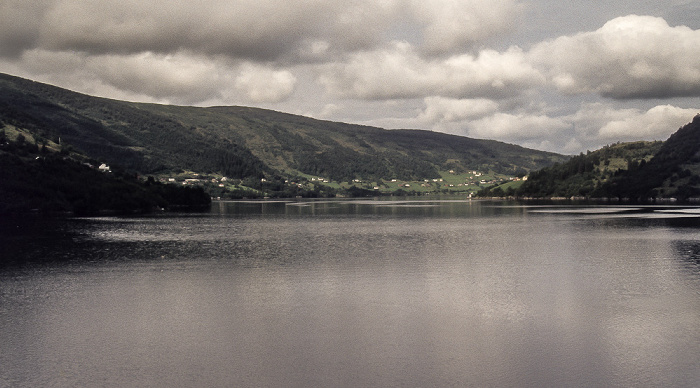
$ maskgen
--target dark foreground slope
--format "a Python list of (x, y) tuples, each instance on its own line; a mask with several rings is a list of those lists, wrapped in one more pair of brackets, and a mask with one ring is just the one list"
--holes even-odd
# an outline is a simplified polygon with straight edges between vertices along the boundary
[(506, 174), (520, 174), (566, 160), (565, 156), (530, 149), (494, 141), (473, 139), (427, 131), (407, 130), (385, 130), (378, 128), (324, 121), (267, 110), (242, 107), (216, 107), (206, 108), (134, 103), (94, 97), (0, 73), (0, 127), (14, 128), (30, 133), (39, 143), (68, 145), (89, 157), (145, 174), (169, 173), (184, 170), (206, 173), (217, 173), (234, 178), (311, 175), (322, 176), (338, 181), (353, 179), (424, 179), (438, 177), (441, 170), (470, 170), (493, 171)]
[(99, 171), (96, 167), (70, 158), (62, 153), (53, 152), (22, 140), (12, 141), (0, 137), (0, 214), (21, 213), (32, 211), (43, 213), (71, 213), (81, 215), (96, 214), (106, 212), (125, 214), (137, 212), (149, 212), (159, 209), (187, 208), (192, 209), (206, 207), (212, 200), (201, 188), (186, 187), (156, 183), (152, 180), (144, 182), (139, 180), (133, 175)]

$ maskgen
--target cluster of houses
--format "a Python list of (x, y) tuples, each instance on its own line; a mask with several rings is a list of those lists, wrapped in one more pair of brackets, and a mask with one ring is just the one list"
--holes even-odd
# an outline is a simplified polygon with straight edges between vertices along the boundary
[[(478, 171), (468, 171), (472, 178), (463, 183), (446, 183), (443, 178), (426, 179), (421, 183), (421, 187), (461, 187), (494, 184), (503, 182), (503, 179), (497, 179), (487, 180), (483, 179), (479, 180), (475, 179), (483, 176), (484, 174)], [(230, 178), (224, 177), (220, 178), (210, 177), (200, 177), (198, 173), (193, 173), (190, 178), (180, 179), (172, 178), (161, 178), (161, 182), (175, 183), (179, 181), (184, 185), (200, 185), (206, 183), (211, 183), (220, 187), (225, 187)], [(399, 179), (391, 179), (391, 182), (395, 184), (400, 188), (410, 188), (412, 183), (397, 180)], [(330, 183), (330, 179), (319, 177), (311, 177), (310, 182), (326, 183)], [(285, 179), (285, 183), (297, 186), (301, 188), (305, 184), (297, 182), (291, 182)], [(109, 171), (109, 166), (102, 164), (99, 168), (100, 171)], [(527, 180), (527, 177), (520, 178), (512, 177), (511, 181)], [(353, 179), (352, 183), (362, 183), (361, 179)], [(374, 186), (373, 190), (380, 190), (380, 186)], [(266, 182), (266, 178), (261, 178), (261, 182)], [(455, 174), (455, 170), (450, 170), (449, 173)]]
[[(82, 164), (93, 169), (97, 168), (96, 169), (101, 172), (107, 173), (111, 172), (111, 170), (109, 166), (104, 163), (97, 167), (89, 163), (86, 162)], [(36, 159), (40, 159), (42, 157), (36, 157)]]
[(104, 172), (111, 172), (110, 167), (104, 163), (102, 163), (98, 168), (99, 171)]
[[(216, 185), (217, 183), (219, 187), (225, 187), (225, 183), (229, 180), (226, 176), (219, 179), (215, 178), (200, 178), (198, 173), (191, 174), (196, 178), (186, 178), (182, 181), (182, 185), (200, 185), (204, 183), (210, 182)], [(175, 178), (171, 177), (166, 179), (164, 178), (159, 179), (163, 182), (176, 183), (179, 181)]]

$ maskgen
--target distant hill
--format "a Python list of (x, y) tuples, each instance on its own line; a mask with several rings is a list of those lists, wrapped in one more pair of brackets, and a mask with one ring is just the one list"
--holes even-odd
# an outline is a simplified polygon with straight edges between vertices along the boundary
[(688, 124), (681, 128), (666, 141), (622, 143), (607, 146), (599, 150), (576, 156), (564, 163), (560, 163), (531, 173), (527, 180), (518, 187), (495, 186), (482, 190), (479, 195), (486, 196), (511, 196), (545, 198), (560, 197), (611, 198), (641, 200), (664, 198), (675, 198), (679, 199), (700, 198), (700, 114)]
[(372, 127), (325, 121), (268, 110), (244, 107), (213, 107), (207, 108), (136, 103), (94, 97), (0, 73), (0, 128), (21, 133), (38, 144), (57, 149), (68, 149), (98, 160), (142, 174), (154, 175), (185, 171), (220, 174), (232, 178), (274, 178), (320, 176), (336, 181), (348, 181), (354, 179), (381, 180), (420, 180), (440, 177), (441, 172), (474, 170), (519, 175), (567, 160), (566, 156), (529, 149), (496, 141), (475, 139), (421, 130), (388, 130)]

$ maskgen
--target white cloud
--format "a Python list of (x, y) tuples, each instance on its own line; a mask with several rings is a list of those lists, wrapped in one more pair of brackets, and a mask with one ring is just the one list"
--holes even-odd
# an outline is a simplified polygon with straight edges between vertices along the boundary
[(583, 149), (583, 145), (578, 139), (574, 137), (567, 141), (562, 148), (558, 149), (557, 152), (558, 152), (571, 155), (581, 151)]
[(196, 103), (213, 95), (218, 95), (221, 89), (232, 83), (228, 74), (233, 69), (224, 63), (186, 53), (166, 54), (156, 54), (148, 52), (129, 55), (106, 54), (102, 55), (89, 55), (78, 52), (32, 50), (24, 53), (21, 60), (25, 68), (36, 73), (44, 74), (49, 78), (58, 78), (74, 84), (89, 84), (100, 85), (104, 89), (105, 85), (114, 90), (120, 90), (127, 94), (150, 96), (151, 101), (182, 103)]
[[(557, 117), (558, 119), (569, 124), (571, 128), (562, 132), (557, 136), (549, 136), (549, 150), (562, 153), (573, 154), (586, 150), (595, 150), (612, 143), (645, 140), (664, 140), (679, 128), (691, 121), (696, 114), (700, 113), (700, 109), (689, 109), (677, 107), (670, 105), (658, 105), (648, 109), (628, 108), (616, 108), (604, 103), (590, 103), (582, 105), (578, 111), (570, 115)], [(522, 141), (520, 145), (533, 146)]]
[(549, 70), (549, 76), (553, 84), (564, 93), (594, 93), (618, 99), (643, 98), (661, 98), (683, 96), (700, 96), (700, 56), (695, 54), (700, 51), (700, 30), (693, 30), (685, 26), (671, 27), (661, 18), (631, 15), (614, 19), (596, 31), (561, 37), (554, 40), (538, 44), (530, 52), (531, 59)]
[(681, 126), (689, 122), (697, 112), (693, 109), (686, 109), (668, 105), (655, 106), (649, 109), (626, 108), (622, 109), (612, 107), (602, 103), (584, 104), (575, 114), (567, 117), (568, 120), (575, 124), (577, 136), (588, 139), (597, 139), (601, 141), (627, 141), (643, 139), (664, 139)]
[(443, 123), (461, 123), (493, 113), (498, 109), (498, 103), (492, 100), (486, 99), (454, 99), (434, 96), (425, 98), (426, 109), (418, 116), (417, 120), (434, 126)]
[(524, 141), (532, 141), (537, 138), (551, 137), (564, 130), (570, 128), (570, 124), (561, 118), (551, 117), (544, 115), (520, 113), (519, 114), (503, 113), (495, 113), (495, 114), (473, 122), (469, 125), (468, 134), (475, 137), (521, 142)]
[(181, 104), (195, 104), (211, 100), (217, 101), (224, 100), (250, 103), (277, 102), (287, 99), (294, 91), (296, 84), (296, 78), (290, 71), (273, 69), (268, 66), (251, 63), (238, 64), (224, 59), (211, 58), (186, 52), (180, 52), (173, 54), (158, 54), (147, 52), (128, 55), (89, 55), (82, 53), (59, 51), (32, 50), (24, 53), (22, 60), (23, 68), (36, 74), (44, 74), (43, 78), (49, 82), (68, 83), (75, 85), (84, 85), (84, 92), (102, 94), (106, 92), (111, 95), (116, 93), (120, 96), (140, 96), (141, 100)]
[(700, 109), (689, 109), (666, 105), (655, 106), (646, 110), (633, 108), (617, 109), (603, 103), (586, 104), (573, 115), (552, 117), (538, 113), (507, 113), (499, 112), (472, 122), (465, 123), (466, 135), (476, 137), (494, 139), (510, 142), (533, 148), (571, 154), (586, 150), (594, 150), (618, 141), (624, 142), (643, 140), (665, 140), (680, 127), (690, 122), (695, 115), (700, 113)]
[(307, 113), (306, 116), (315, 117), (321, 119), (326, 119), (335, 115), (342, 111), (342, 107), (337, 104), (333, 103), (325, 104), (322, 109), (317, 114), (311, 113)]
[(279, 102), (289, 97), (294, 90), (297, 80), (291, 72), (284, 70), (278, 70), (247, 64), (242, 69), (235, 81), (236, 89), (244, 93), (249, 101), (260, 103), (261, 102)]
[(649, 139), (665, 140), (674, 132), (679, 128), (691, 121), (694, 116), (700, 112), (698, 109), (685, 109), (668, 105), (659, 105), (645, 111), (634, 109), (629, 109), (617, 112), (613, 111), (608, 114), (609, 119), (605, 121), (597, 132), (597, 137), (601, 139), (608, 139), (612, 140), (623, 139), (627, 141)]
[(410, 44), (396, 42), (390, 49), (362, 52), (351, 55), (347, 62), (328, 65), (319, 80), (333, 93), (342, 97), (369, 99), (394, 99), (417, 98), (433, 95), (457, 98), (501, 98), (516, 95), (543, 82), (543, 76), (525, 61), (525, 54), (519, 49), (514, 47), (502, 53), (491, 50), (483, 50), (476, 56), (465, 54), (442, 59), (423, 59)]

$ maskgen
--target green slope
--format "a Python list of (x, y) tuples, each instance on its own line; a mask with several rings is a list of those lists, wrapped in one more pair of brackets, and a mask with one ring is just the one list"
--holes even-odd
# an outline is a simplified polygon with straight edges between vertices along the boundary
[(474, 139), (426, 131), (408, 130), (391, 130), (325, 121), (267, 110), (244, 107), (214, 107), (206, 108), (134, 103), (94, 97), (0, 73), (0, 127), (15, 128), (30, 134), (41, 143), (68, 145), (90, 157), (145, 174), (164, 174), (183, 170), (219, 174), (236, 178), (322, 176), (336, 181), (392, 179), (415, 180), (440, 177), (440, 172), (450, 170), (463, 171), (470, 170), (491, 171), (503, 174), (521, 174), (566, 160), (566, 156), (538, 151), (494, 141)]

